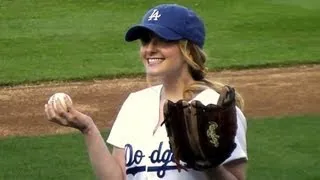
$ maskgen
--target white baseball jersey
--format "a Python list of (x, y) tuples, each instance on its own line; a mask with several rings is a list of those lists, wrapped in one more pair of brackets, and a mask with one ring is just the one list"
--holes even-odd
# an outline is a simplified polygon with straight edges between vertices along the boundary
[[(143, 180), (148, 179), (155, 180), (159, 179), (164, 180), (175, 180), (179, 179), (188, 180), (201, 180), (206, 179), (204, 172), (198, 171), (192, 169), (178, 171), (176, 164), (173, 159), (173, 154), (170, 150), (168, 137), (166, 132), (165, 125), (159, 127), (155, 133), (152, 132), (158, 123), (159, 119), (160, 99), (161, 85), (158, 85), (135, 92), (130, 94), (124, 103), (117, 117), (107, 140), (108, 143), (116, 147), (125, 148), (126, 169), (127, 179), (130, 180)], [(247, 124), (246, 120), (242, 112), (237, 107), (238, 128), (236, 138), (237, 147), (232, 154), (224, 163), (239, 158), (247, 158), (246, 136)], [(193, 99), (201, 100), (203, 104), (213, 103), (216, 104), (219, 97), (218, 93), (211, 89), (206, 89)]]

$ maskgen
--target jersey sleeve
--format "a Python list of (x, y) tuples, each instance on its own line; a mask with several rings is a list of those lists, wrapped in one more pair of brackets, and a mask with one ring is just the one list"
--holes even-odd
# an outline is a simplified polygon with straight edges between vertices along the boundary
[(133, 101), (132, 94), (130, 94), (125, 101), (121, 107), (119, 112), (110, 131), (109, 135), (106, 141), (108, 143), (119, 148), (124, 148), (126, 143), (127, 143), (129, 138), (128, 136), (129, 132), (127, 132), (128, 130), (129, 129), (125, 127), (130, 127), (130, 116), (132, 116), (132, 111), (134, 107)]
[(246, 135), (247, 129), (247, 122), (245, 117), (241, 110), (237, 107), (236, 106), (237, 116), (237, 125), (238, 125), (235, 141), (237, 145), (235, 149), (231, 155), (223, 164), (224, 164), (233, 160), (240, 159), (244, 158), (244, 159), (248, 160), (247, 149)]

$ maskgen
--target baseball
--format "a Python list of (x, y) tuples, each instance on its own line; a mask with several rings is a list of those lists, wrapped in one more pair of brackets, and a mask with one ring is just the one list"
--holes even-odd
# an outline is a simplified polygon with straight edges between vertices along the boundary
[(51, 96), (48, 101), (48, 103), (52, 102), (53, 100), (53, 103), (54, 109), (58, 109), (57, 108), (58, 99), (60, 101), (62, 105), (64, 110), (67, 111), (67, 105), (68, 107), (65, 97), (67, 97), (67, 101), (71, 102), (68, 104), (72, 104), (72, 100), (71, 100), (70, 96), (65, 93), (59, 92), (60, 93), (56, 93)]

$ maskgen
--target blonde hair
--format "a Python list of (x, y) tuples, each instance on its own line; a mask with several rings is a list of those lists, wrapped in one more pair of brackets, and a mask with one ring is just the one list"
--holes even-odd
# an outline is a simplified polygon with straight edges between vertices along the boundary
[[(225, 84), (222, 83), (217, 81), (211, 81), (205, 77), (208, 71), (208, 70), (205, 66), (205, 61), (206, 63), (207, 56), (203, 50), (201, 48), (194, 44), (190, 42), (185, 40), (181, 40), (180, 42), (179, 40), (179, 46), (182, 53), (185, 58), (185, 59), (189, 66), (189, 71), (194, 80), (197, 82), (188, 87), (184, 90), (183, 97), (188, 100), (190, 100), (197, 94), (203, 90), (209, 88), (211, 88), (217, 92), (220, 93), (222, 89)], [(241, 95), (236, 91), (236, 104), (242, 111), (244, 108), (244, 101)]]

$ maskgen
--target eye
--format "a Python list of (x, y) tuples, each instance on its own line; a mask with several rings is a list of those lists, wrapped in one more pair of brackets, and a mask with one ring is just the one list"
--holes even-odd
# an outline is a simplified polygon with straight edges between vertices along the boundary
[(169, 40), (164, 39), (160, 40), (164, 43), (169, 44), (174, 44), (178, 42), (179, 41), (173, 40)]
[(170, 40), (159, 37), (157, 37), (157, 41), (159, 44), (166, 45), (170, 45), (178, 43), (178, 41), (176, 40)]
[(178, 43), (178, 41), (174, 40), (168, 40), (155, 35), (155, 34), (148, 32), (150, 33), (143, 33), (140, 37), (141, 45), (145, 46), (146, 45), (150, 43), (151, 43), (152, 40), (154, 45), (155, 44), (156, 44), (160, 46), (166, 46)]
[(146, 30), (146, 29), (142, 31), (140, 35), (140, 40), (142, 45), (146, 45), (147, 44), (151, 42), (149, 41), (151, 41), (153, 37), (153, 33), (149, 30)]
[(146, 45), (146, 44), (150, 43), (151, 39), (150, 35), (148, 34), (141, 36), (140, 39), (142, 45)]

